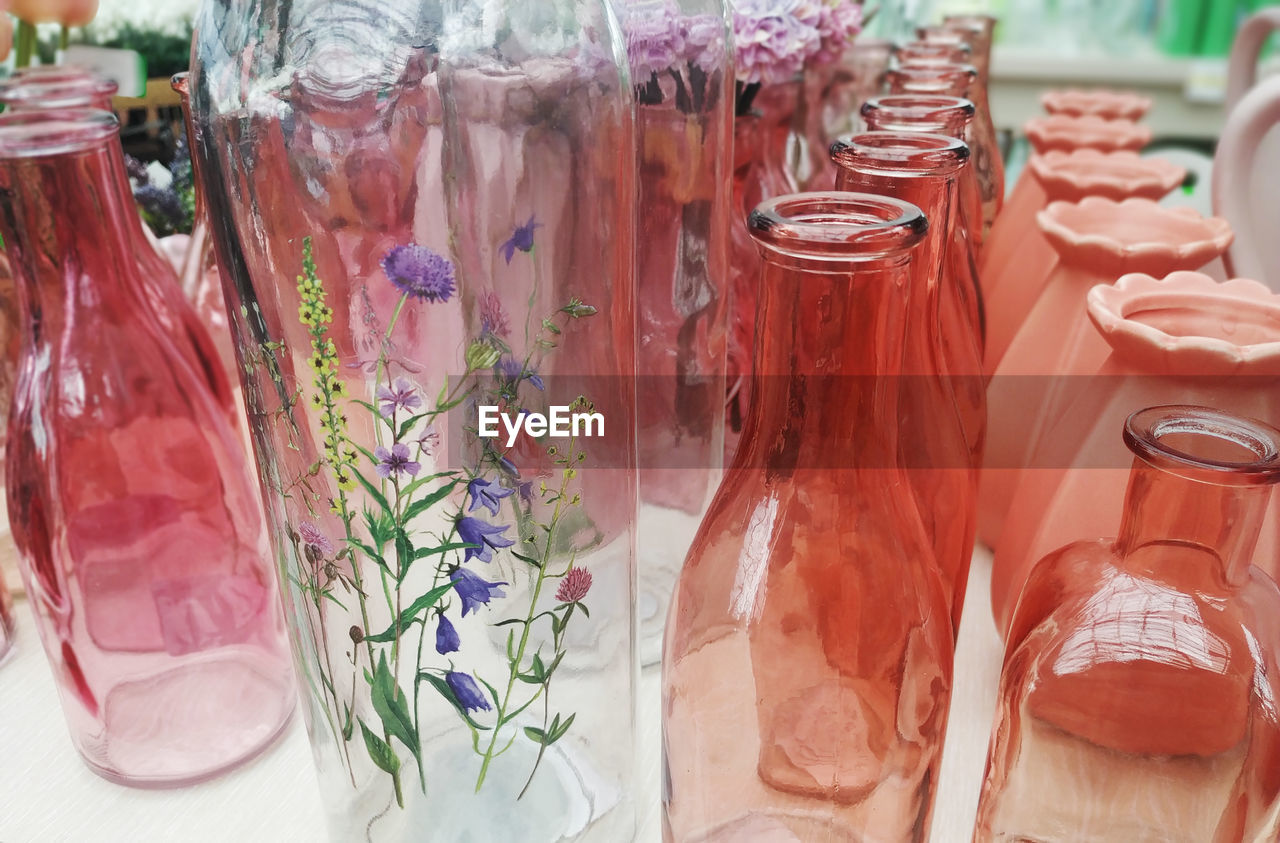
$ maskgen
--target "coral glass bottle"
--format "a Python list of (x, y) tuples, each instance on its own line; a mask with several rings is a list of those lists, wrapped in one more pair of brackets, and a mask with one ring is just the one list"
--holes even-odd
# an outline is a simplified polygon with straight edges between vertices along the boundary
[(912, 260), (907, 291), (907, 326), (900, 392), (899, 443), (902, 456), (947, 591), (954, 629), (958, 630), (972, 550), (976, 516), (976, 466), (980, 464), (985, 418), (985, 393), (981, 379), (981, 356), (952, 264), (951, 232), (956, 222), (957, 172), (968, 163), (969, 148), (963, 141), (941, 135), (869, 131), (832, 144), (832, 156), (839, 168), (836, 185), (839, 190), (875, 192), (914, 203), (933, 221)]
[(1134, 460), (1118, 539), (1075, 542), (1043, 558), (1034, 569), (1017, 607), (1008, 639), (998, 706), (974, 841), (1005, 840), (1192, 843), (1275, 840), (1280, 831), (1280, 778), (1276, 774), (1280, 729), (1275, 701), (1280, 692), (1280, 670), (1274, 645), (1280, 635), (1280, 589), (1256, 567), (1255, 545), (1273, 484), (1280, 480), (1280, 430), (1207, 408), (1173, 405), (1142, 410), (1129, 417), (1123, 434)]
[(667, 841), (848, 840), (923, 841), (927, 836), (951, 685), (952, 638), (945, 595), (911, 491), (898, 462), (898, 388), (910, 255), (927, 226), (917, 207), (891, 198), (855, 193), (815, 193), (781, 197), (761, 204), (749, 221), (764, 258), (755, 398), (735, 461), (696, 537), (673, 596), (663, 659), (664, 836)]
[(293, 674), (258, 499), (230, 414), (212, 390), (190, 345), (178, 346), (161, 319), (183, 317), (158, 308), (143, 278), (153, 264), (136, 253), (140, 222), (131, 200), (114, 116), (89, 109), (0, 116), (0, 226), (18, 285), (24, 332), (6, 456), (8, 510), (24, 579), (74, 742), (91, 769), (109, 779), (138, 786), (167, 786), (209, 777), (258, 753), (282, 730), (294, 706)]

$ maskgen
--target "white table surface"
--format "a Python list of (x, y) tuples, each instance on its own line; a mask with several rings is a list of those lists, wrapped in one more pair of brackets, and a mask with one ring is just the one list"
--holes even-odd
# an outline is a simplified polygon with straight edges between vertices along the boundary
[[(325, 839), (324, 819), (307, 739), (300, 718), (296, 717), (280, 742), (250, 764), (211, 782), (182, 789), (151, 791), (126, 788), (102, 780), (81, 763), (67, 736), (49, 669), (38, 642), (29, 606), (17, 603), (17, 649), (0, 667), (0, 843), (148, 843), (167, 840), (188, 843), (318, 843)], [(975, 557), (958, 651), (953, 703), (932, 833), (934, 843), (959, 843), (970, 839), (999, 674), (1000, 646), (989, 611), (989, 556), (981, 551)], [(655, 843), (661, 838), (658, 806), (660, 672), (654, 666), (643, 672), (640, 691), (640, 826), (636, 841)]]

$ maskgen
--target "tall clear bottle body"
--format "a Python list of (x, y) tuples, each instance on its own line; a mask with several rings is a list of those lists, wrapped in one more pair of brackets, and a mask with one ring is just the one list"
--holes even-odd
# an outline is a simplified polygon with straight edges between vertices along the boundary
[(719, 0), (627, 0), (618, 4), (637, 104), (638, 194), (638, 381), (640, 492), (638, 617), (642, 660), (647, 664), (660, 660), (663, 627), (673, 583), (722, 473), (725, 429), (726, 349), (729, 309), (729, 250), (732, 203), (734, 72), (725, 5)]
[[(634, 102), (617, 21), (601, 2), (295, 2), (207, 3), (198, 22), (191, 84), (197, 152), (229, 309), (280, 567), (287, 574), (290, 627), (333, 840), (622, 840), (633, 835), (635, 524), (636, 519)], [(547, 429), (489, 436), (498, 413), (509, 422), (549, 416), (554, 408), (597, 418), (564, 438)]]

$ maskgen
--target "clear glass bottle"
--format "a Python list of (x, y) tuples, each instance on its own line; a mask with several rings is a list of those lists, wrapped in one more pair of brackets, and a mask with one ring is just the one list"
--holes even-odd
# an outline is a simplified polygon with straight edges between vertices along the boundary
[(1134, 458), (1118, 538), (1076, 542), (1046, 556), (1036, 565), (1018, 602), (1008, 639), (996, 718), (974, 840), (1100, 841), (1270, 841), (1280, 834), (1280, 783), (1274, 774), (1280, 731), (1274, 702), (1280, 690), (1280, 668), (1272, 642), (1280, 635), (1280, 589), (1258, 569), (1255, 546), (1273, 484), (1280, 480), (1280, 430), (1209, 408), (1173, 405), (1140, 410), (1127, 419), (1123, 437)]
[(638, 382), (640, 487), (638, 612), (642, 663), (656, 663), (661, 658), (662, 632), (675, 579), (719, 479), (723, 465), (725, 415), (723, 407), (729, 303), (729, 250), (732, 200), (734, 76), (725, 5), (719, 0), (628, 0), (618, 6), (637, 104), (638, 192)]
[(986, 407), (981, 375), (981, 356), (951, 261), (952, 230), (957, 222), (957, 175), (968, 162), (969, 148), (962, 140), (937, 134), (878, 132), (872, 131), (836, 141), (830, 151), (838, 169), (836, 189), (887, 195), (915, 204), (932, 223), (912, 258), (907, 295), (905, 346), (900, 393), (899, 447), (946, 591), (954, 632), (958, 633), (974, 539), (978, 467), (981, 459)]
[(90, 768), (110, 780), (142, 787), (170, 786), (211, 777), (259, 753), (282, 731), (295, 706), (293, 676), (261, 512), (248, 465), (223, 396), (215, 395), (194, 344), (173, 341), (175, 326), (191, 329), (188, 315), (155, 298), (145, 278), (155, 265), (137, 253), (140, 222), (130, 194), (115, 118), (96, 109), (10, 113), (0, 117), (0, 227), (18, 286), (23, 328), (20, 373), (11, 410), (5, 463), (10, 527), (21, 556), (24, 582), (54, 674), (73, 742)]
[(785, 196), (764, 202), (749, 222), (762, 253), (760, 337), (756, 347), (756, 388), (743, 440), (682, 570), (668, 622), (663, 663), (663, 823), (667, 841), (872, 839), (924, 841), (927, 837), (951, 685), (952, 639), (946, 598), (913, 497), (899, 465), (898, 400), (909, 262), (927, 227), (919, 208), (891, 197), (831, 192)]
[[(201, 6), (190, 86), (197, 155), (235, 338), (280, 568), (288, 574), (290, 621), (331, 838), (386, 840), (618, 841), (634, 835), (636, 442), (636, 173), (633, 91), (617, 22), (601, 0), (411, 2), (218, 0)], [(489, 436), (492, 407), (511, 423), (547, 416), (553, 406), (604, 417), (565, 438), (548, 430)]]

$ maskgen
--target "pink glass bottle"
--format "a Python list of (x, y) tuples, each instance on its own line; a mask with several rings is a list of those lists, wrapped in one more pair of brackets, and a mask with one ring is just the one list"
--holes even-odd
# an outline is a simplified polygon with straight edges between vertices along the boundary
[(667, 628), (663, 663), (664, 839), (668, 841), (747, 840), (926, 840), (951, 685), (952, 640), (945, 596), (912, 495), (898, 464), (898, 387), (910, 256), (927, 227), (918, 208), (888, 197), (850, 193), (811, 193), (783, 197), (761, 204), (749, 222), (763, 253), (761, 335), (756, 349), (757, 391), (741, 446), (701, 528), (677, 584)]
[(257, 754), (281, 732), (294, 707), (293, 674), (257, 495), (226, 404), (213, 391), (191, 344), (179, 345), (163, 321), (194, 324), (156, 300), (143, 278), (155, 265), (137, 254), (139, 220), (130, 195), (114, 117), (92, 109), (11, 114), (0, 117), (0, 224), (19, 290), (24, 329), (20, 375), (10, 416), (6, 469), (10, 523), (41, 637), (54, 671), (73, 742), (90, 768), (113, 781), (147, 787), (168, 786), (208, 778)]
[[(1205, 405), (1274, 424), (1280, 423), (1280, 296), (1256, 281), (1237, 278), (1223, 283), (1199, 272), (1175, 272), (1161, 279), (1145, 274), (1127, 274), (1113, 284), (1091, 288), (1086, 302), (1090, 321), (1110, 347), (1110, 355), (1096, 374), (1083, 372), (1047, 411), (1048, 421), (1019, 476), (995, 551), (991, 581), (991, 602), (998, 629), (1002, 634), (1032, 564), (1052, 550), (1080, 539), (1117, 534), (1127, 480), (1128, 452), (1114, 434), (1131, 413), (1148, 406), (1171, 403)], [(1260, 546), (1276, 547), (1280, 535), (1279, 500), (1272, 503)], [(1280, 555), (1267, 552), (1265, 573), (1280, 581)]]
[(907, 295), (905, 346), (900, 393), (899, 442), (907, 472), (946, 589), (954, 631), (958, 631), (973, 544), (976, 511), (976, 467), (980, 464), (986, 412), (980, 357), (962, 287), (953, 267), (952, 231), (956, 225), (957, 174), (968, 164), (969, 149), (963, 141), (942, 135), (919, 133), (866, 132), (832, 144), (831, 154), (838, 167), (837, 190), (883, 194), (917, 205), (931, 223), (924, 239), (913, 253)]
[(1280, 778), (1276, 774), (1280, 727), (1274, 703), (1280, 691), (1280, 668), (1274, 642), (1280, 639), (1280, 588), (1259, 570), (1255, 544), (1273, 484), (1280, 480), (1280, 431), (1265, 424), (1199, 406), (1160, 406), (1133, 413), (1124, 426), (1124, 441), (1134, 456), (1118, 537), (1075, 542), (1046, 556), (1036, 566), (1019, 601), (1007, 644), (996, 717), (974, 837), (978, 843), (1003, 840), (1200, 843), (1207, 841), (1272, 841), (1280, 834)]
[(118, 88), (114, 81), (89, 74), (33, 78), (20, 77), (8, 85), (0, 88), (0, 101), (9, 110), (15, 111), (87, 107), (111, 111), (113, 107), (112, 100)]
[[(985, 346), (986, 318), (981, 285), (976, 266), (977, 256), (977, 242), (982, 230), (982, 197), (974, 168), (967, 163), (958, 173), (955, 223), (952, 227), (951, 242), (948, 248), (948, 263), (957, 279), (966, 302), (974, 332), (980, 351)], [(957, 97), (921, 95), (889, 95), (870, 99), (861, 110), (869, 130), (884, 131), (936, 133), (964, 139), (974, 113), (974, 106), (970, 101)]]

